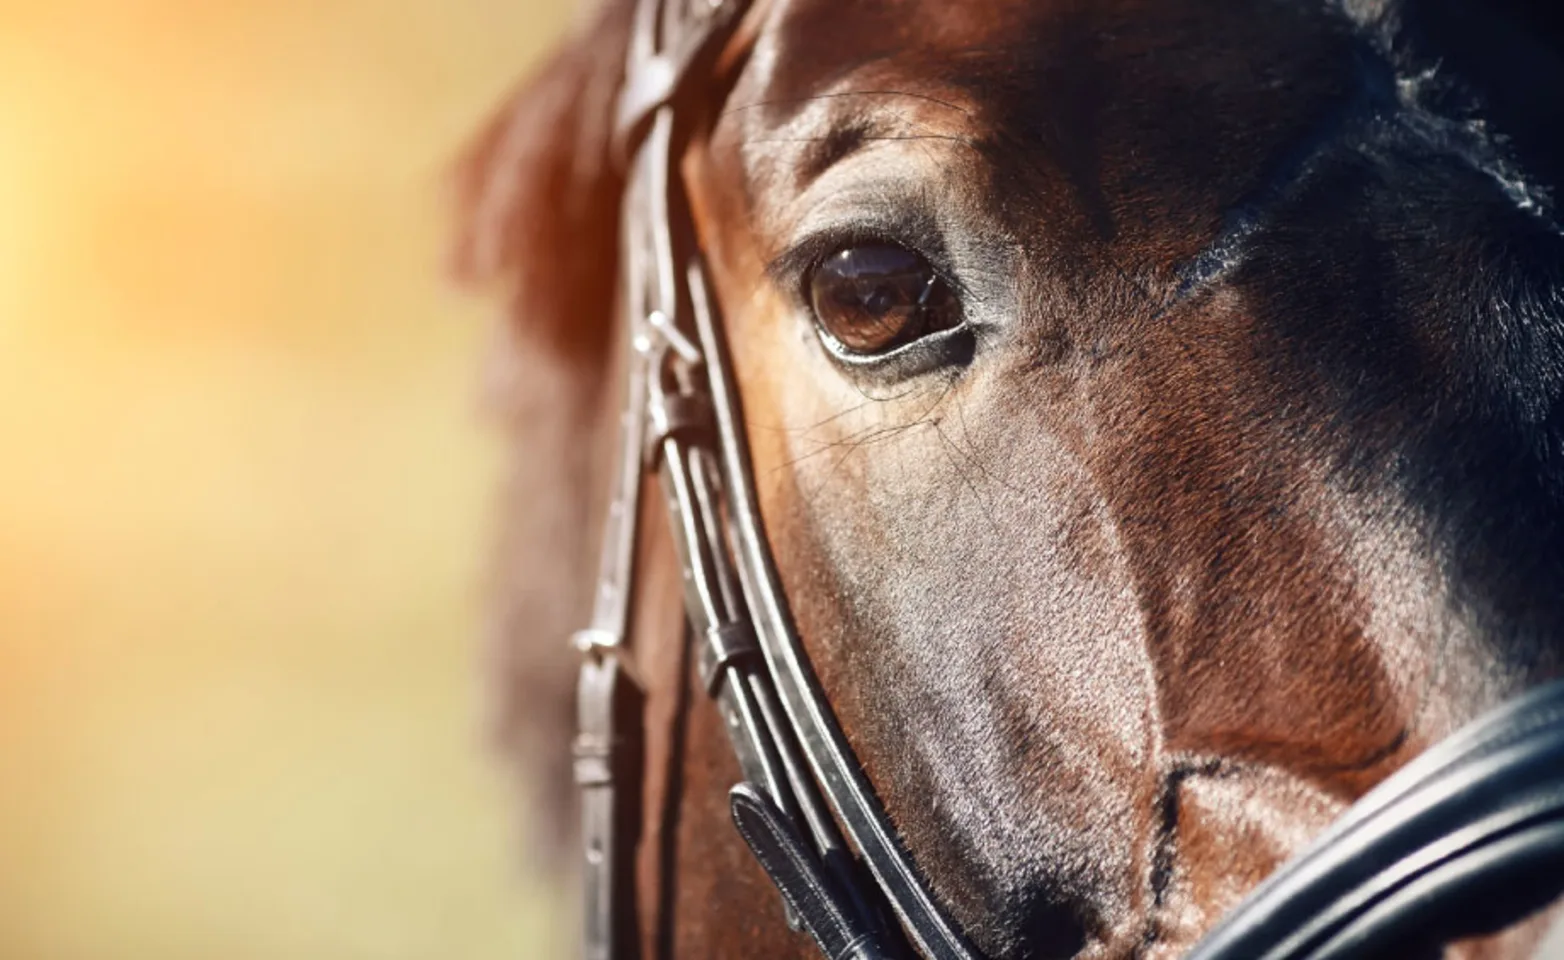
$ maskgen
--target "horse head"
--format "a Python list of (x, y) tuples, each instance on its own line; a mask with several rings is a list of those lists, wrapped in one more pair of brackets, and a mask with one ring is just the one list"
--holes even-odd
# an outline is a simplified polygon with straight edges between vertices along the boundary
[[(1564, 62), (1556, 35), (1521, 9), (1438, 2), (884, 2), (777, 1), (756, 5), (718, 58), (679, 169), (730, 347), (768, 544), (819, 683), (891, 822), (936, 897), (975, 946), (991, 956), (1176, 956), (1355, 799), (1475, 715), (1561, 673), (1564, 662), (1564, 226)], [(482, 137), (467, 168), (466, 266), (514, 282), (495, 382), (517, 438), (495, 627), (505, 730), (550, 748), (554, 765), (532, 779), (563, 784), (570, 664), (561, 637), (585, 618), (620, 380), (615, 285), (623, 172), (611, 132), (634, 4), (614, 0), (598, 11)], [(695, 682), (682, 650), (677, 568), (660, 519), (643, 547), (636, 616), (647, 733), (638, 879), (644, 953), (798, 955), (770, 886), (729, 829), (723, 788), (738, 776), (716, 714), (690, 708)], [(1535, 941), (1535, 922), (1466, 949), (1516, 952)]]

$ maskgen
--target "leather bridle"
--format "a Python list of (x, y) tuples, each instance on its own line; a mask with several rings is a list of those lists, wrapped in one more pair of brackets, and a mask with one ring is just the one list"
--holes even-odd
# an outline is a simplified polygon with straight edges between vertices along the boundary
[[(956, 960), (979, 956), (949, 918), (914, 866), (831, 710), (795, 629), (758, 511), (743, 420), (724, 338), (676, 165), (688, 133), (680, 108), (704, 93), (713, 65), (751, 5), (750, 0), (639, 0), (616, 130), (631, 171), (621, 217), (627, 369), (619, 460), (607, 514), (592, 625), (572, 638), (582, 655), (574, 774), (580, 788), (585, 862), (585, 956), (598, 960), (635, 954), (632, 813), (639, 782), (634, 747), (639, 721), (628, 648), (643, 479), (657, 472), (683, 573), (686, 612), (701, 682), (719, 709), (745, 779), (729, 794), (735, 826), (782, 895), (789, 923), (807, 932), (832, 960), (911, 956)], [(1193, 951), (1196, 960), (1358, 957), (1482, 892), (1489, 901), (1500, 884), (1550, 896), (1564, 888), (1564, 684), (1525, 696), (1431, 750), (1360, 801), (1312, 847), (1266, 882)]]

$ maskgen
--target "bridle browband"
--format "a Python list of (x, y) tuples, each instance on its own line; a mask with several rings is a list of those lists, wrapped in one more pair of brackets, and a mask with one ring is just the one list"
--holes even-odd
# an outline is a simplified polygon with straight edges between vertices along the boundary
[[(635, 743), (639, 718), (628, 648), (643, 479), (657, 472), (682, 570), (686, 614), (702, 685), (717, 705), (745, 779), (729, 793), (735, 826), (781, 894), (790, 925), (807, 932), (831, 960), (924, 956), (936, 960), (978, 957), (919, 875), (830, 708), (796, 632), (759, 514), (742, 416), (723, 333), (675, 163), (686, 141), (679, 108), (701, 93), (715, 61), (751, 5), (750, 0), (638, 0), (616, 132), (630, 168), (621, 227), (627, 366), (618, 463), (609, 504), (591, 626), (572, 638), (582, 655), (574, 770), (580, 788), (585, 869), (584, 954), (591, 960), (635, 955), (633, 793), (640, 788)], [(1357, 956), (1429, 921), (1454, 900), (1505, 881), (1531, 892), (1564, 890), (1564, 684), (1525, 696), (1431, 750), (1360, 801), (1314, 845), (1268, 880), (1191, 953), (1196, 960), (1273, 960)]]

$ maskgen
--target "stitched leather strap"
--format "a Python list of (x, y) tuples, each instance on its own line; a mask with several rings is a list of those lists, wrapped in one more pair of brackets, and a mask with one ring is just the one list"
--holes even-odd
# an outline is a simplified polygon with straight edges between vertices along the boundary
[(1511, 702), (1436, 745), (1364, 797), (1305, 851), (1261, 885), (1189, 954), (1189, 960), (1320, 960), (1369, 955), (1410, 935), (1435, 943), (1512, 923), (1564, 891), (1564, 683), (1554, 683)]
[(830, 960), (883, 960), (888, 956), (873, 930), (840, 905), (848, 901), (845, 893), (837, 888), (833, 877), (821, 868), (812, 851), (793, 828), (788, 817), (761, 791), (748, 783), (741, 783), (730, 790), (730, 805), (735, 826), (803, 926)]

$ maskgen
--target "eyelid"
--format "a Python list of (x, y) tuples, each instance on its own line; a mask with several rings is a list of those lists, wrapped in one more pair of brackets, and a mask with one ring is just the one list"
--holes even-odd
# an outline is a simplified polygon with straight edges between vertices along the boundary
[(818, 340), (836, 364), (849, 371), (861, 383), (888, 387), (943, 368), (949, 370), (969, 364), (977, 347), (977, 333), (964, 321), (957, 326), (938, 331), (879, 354), (861, 354), (847, 350), (816, 327)]

